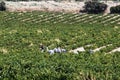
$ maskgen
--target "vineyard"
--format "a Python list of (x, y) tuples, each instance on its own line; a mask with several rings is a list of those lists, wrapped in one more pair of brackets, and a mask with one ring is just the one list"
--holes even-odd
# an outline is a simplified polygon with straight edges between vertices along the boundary
[[(65, 13), (39, 12), (36, 11), (32, 12), (0, 12), (0, 79), (5, 80), (18, 80), (16, 79), (23, 80), (77, 80), (97, 80), (101, 79), (106, 80), (119, 80), (120, 78), (120, 54), (119, 56), (120, 50), (120, 15), (116, 14), (105, 14), (107, 15), (99, 14), (81, 14)], [(45, 52), (41, 52), (39, 46), (41, 43), (48, 47), (52, 49), (58, 46), (67, 50), (67, 52), (66, 53), (56, 54), (50, 55), (49, 53)], [(74, 54), (74, 49), (75, 50), (77, 49), (80, 48), (85, 49), (82, 51), (83, 50), (78, 51), (78, 54)], [(90, 53), (90, 50), (92, 50), (93, 54)], [(72, 50), (73, 52), (69, 52)]]

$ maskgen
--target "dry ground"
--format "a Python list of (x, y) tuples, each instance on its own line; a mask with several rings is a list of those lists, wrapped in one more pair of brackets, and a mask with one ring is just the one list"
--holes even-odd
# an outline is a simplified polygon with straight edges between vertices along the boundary
[[(10, 11), (21, 11), (19, 12), (23, 11), (21, 12), (30, 11), (35, 11), (33, 10), (41, 11), (45, 11), (60, 12), (66, 12), (79, 13), (79, 11), (83, 8), (84, 4), (84, 2), (58, 2), (50, 1), (46, 1), (34, 2), (36, 1), (25, 2), (19, 1), (21, 2), (11, 2), (7, 1), (5, 2), (6, 4), (7, 10)], [(115, 2), (110, 1), (106, 3), (108, 6), (107, 11), (106, 9), (106, 13), (108, 13), (111, 11), (109, 10), (111, 6), (113, 6), (120, 5), (120, 1), (119, 3), (115, 3)]]

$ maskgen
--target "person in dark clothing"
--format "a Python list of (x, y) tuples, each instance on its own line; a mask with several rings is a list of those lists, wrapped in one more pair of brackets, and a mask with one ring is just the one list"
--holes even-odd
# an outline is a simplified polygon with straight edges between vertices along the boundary
[(45, 52), (45, 48), (46, 49), (44, 45), (42, 44), (40, 44), (40, 47), (39, 45), (41, 52)]

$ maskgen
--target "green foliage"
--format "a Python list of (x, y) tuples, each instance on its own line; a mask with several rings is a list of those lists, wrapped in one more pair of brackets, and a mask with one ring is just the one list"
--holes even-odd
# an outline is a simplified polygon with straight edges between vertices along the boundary
[(96, 14), (101, 13), (105, 13), (103, 12), (107, 9), (107, 5), (103, 3), (98, 2), (94, 1), (96, 2), (92, 1), (94, 2), (91, 1), (87, 1), (89, 2), (85, 2), (84, 10), (85, 9), (84, 11), (88, 13)]
[(1, 3), (0, 1), (0, 11), (5, 11), (6, 9), (5, 4), (6, 3), (2, 1)]
[[(39, 12), (28, 12), (24, 13), (12, 12), (1, 12), (0, 15), (0, 70), (0, 80), (97, 80), (101, 79), (106, 80), (119, 80), (120, 78), (120, 56), (119, 54), (120, 52), (116, 52), (112, 54), (105, 54), (107, 53), (114, 49), (118, 47), (120, 47), (120, 37), (119, 32), (120, 30), (118, 22), (120, 22), (115, 20), (120, 18), (118, 15), (113, 15), (109, 14), (109, 15), (76, 14), (53, 13)], [(49, 55), (48, 53), (44, 52), (40, 52), (39, 45), (41, 43), (42, 43), (46, 46), (47, 46), (51, 49), (55, 48), (57, 46), (67, 49), (68, 52), (64, 54), (59, 54)], [(69, 50), (74, 49), (81, 46), (85, 47), (86, 52), (82, 52), (78, 54), (69, 53)], [(113, 44), (110, 46), (106, 47), (106, 48), (94, 53), (95, 54), (89, 54), (89, 49), (94, 49), (99, 48), (99, 47), (108, 45), (109, 44)], [(92, 44), (92, 46), (85, 46), (89, 44)], [(106, 24), (104, 22), (105, 20)], [(111, 17), (116, 17), (114, 18)]]
[[(4, 80), (5, 79), (13, 79), (13, 80), (17, 79), (30, 80), (34, 79), (51, 80), (69, 80), (92, 79), (109, 79), (111, 80), (116, 79), (120, 79), (120, 75), (119, 77), (120, 71), (119, 73), (120, 66), (120, 62), (119, 57), (120, 59), (119, 53), (107, 55), (102, 54), (98, 53), (91, 55), (86, 54), (88, 53), (82, 53), (78, 55), (72, 54), (59, 54), (51, 55), (40, 53), (34, 53), (28, 52), (26, 53), (20, 53), (4, 55), (5, 56), (0, 59), (2, 59), (0, 63), (1, 63), (0, 70), (1, 70), (0, 77), (1, 75), (0, 79)], [(1, 55), (2, 57), (2, 54)]]
[(118, 6), (112, 7), (110, 9), (110, 13), (118, 13), (119, 15), (120, 11), (120, 5), (116, 5)]

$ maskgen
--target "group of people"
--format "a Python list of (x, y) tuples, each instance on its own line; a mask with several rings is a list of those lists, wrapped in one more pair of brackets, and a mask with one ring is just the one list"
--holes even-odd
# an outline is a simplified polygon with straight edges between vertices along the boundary
[(48, 52), (49, 54), (60, 53), (65, 53), (66, 51), (66, 49), (63, 49), (59, 47), (52, 49), (50, 49), (42, 44), (40, 44), (40, 48), (41, 52)]

